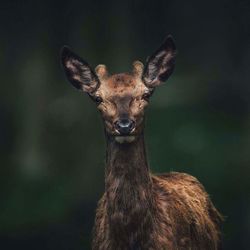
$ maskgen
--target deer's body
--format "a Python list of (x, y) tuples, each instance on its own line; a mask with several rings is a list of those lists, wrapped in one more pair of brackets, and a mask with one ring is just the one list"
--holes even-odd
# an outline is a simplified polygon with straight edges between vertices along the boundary
[(148, 103), (149, 96), (153, 93), (153, 89), (163, 81), (165, 81), (172, 72), (174, 67), (175, 49), (172, 39), (168, 37), (163, 44), (149, 59), (145, 68), (140, 62), (135, 62), (132, 74), (127, 73), (109, 76), (105, 66), (101, 65), (96, 68), (96, 73), (93, 72), (88, 64), (65, 47), (62, 55), (63, 63), (67, 76), (74, 86), (86, 92), (95, 100), (104, 120), (107, 146), (105, 177), (105, 192), (98, 205), (94, 229), (93, 250), (168, 250), (191, 249), (214, 250), (218, 249), (219, 241), (221, 217), (213, 205), (207, 193), (197, 179), (187, 174), (172, 172), (157, 176), (150, 173), (145, 151), (144, 136), (144, 110)]
[(217, 249), (219, 237), (219, 228), (220, 216), (214, 207), (204, 189), (197, 179), (187, 174), (173, 172), (159, 176), (152, 175), (149, 171), (145, 154), (143, 138), (140, 138), (134, 145), (122, 145), (119, 147), (108, 145), (108, 154), (105, 183), (106, 187), (105, 193), (99, 203), (96, 216), (93, 245), (93, 250), (108, 250), (113, 249), (122, 250), (129, 249), (133, 250), (146, 249), (150, 250), (185, 249)]

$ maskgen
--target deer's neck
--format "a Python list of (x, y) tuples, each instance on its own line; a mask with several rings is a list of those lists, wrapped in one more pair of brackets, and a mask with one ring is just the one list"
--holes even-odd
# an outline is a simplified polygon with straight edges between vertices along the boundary
[(108, 216), (113, 236), (117, 233), (121, 238), (121, 234), (131, 242), (130, 244), (136, 244), (137, 239), (131, 239), (132, 235), (136, 235), (140, 238), (140, 232), (144, 234), (142, 237), (145, 237), (146, 232), (150, 230), (150, 225), (152, 217), (151, 212), (153, 208), (152, 183), (150, 175), (145, 151), (144, 138), (142, 134), (136, 141), (128, 144), (119, 144), (111, 139), (107, 139), (107, 154), (106, 171), (105, 184), (108, 210)]

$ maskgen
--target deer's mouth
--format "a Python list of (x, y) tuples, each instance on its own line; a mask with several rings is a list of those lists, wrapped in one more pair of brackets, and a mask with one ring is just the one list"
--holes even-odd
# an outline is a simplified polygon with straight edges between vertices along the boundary
[(130, 143), (134, 141), (136, 137), (133, 135), (129, 135), (127, 136), (115, 136), (115, 141), (121, 144), (126, 143)]
[(126, 134), (122, 134), (121, 131), (120, 131), (116, 129), (115, 132), (117, 133), (114, 137), (116, 142), (121, 143), (119, 144), (129, 143), (133, 142), (136, 138), (135, 133), (134, 135), (135, 130), (135, 126), (132, 130), (128, 131), (126, 131)]

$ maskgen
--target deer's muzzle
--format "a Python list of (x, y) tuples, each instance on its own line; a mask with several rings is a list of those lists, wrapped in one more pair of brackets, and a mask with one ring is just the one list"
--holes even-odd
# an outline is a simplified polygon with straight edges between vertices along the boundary
[(116, 121), (114, 125), (115, 125), (115, 128), (118, 133), (123, 136), (127, 136), (128, 135), (134, 130), (135, 126), (135, 122), (133, 120), (129, 119), (120, 119)]

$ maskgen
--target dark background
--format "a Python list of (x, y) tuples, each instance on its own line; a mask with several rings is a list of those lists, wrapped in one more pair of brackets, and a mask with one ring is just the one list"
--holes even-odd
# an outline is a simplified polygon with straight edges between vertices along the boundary
[(146, 135), (148, 151), (152, 172), (178, 171), (186, 172), (195, 176), (203, 183), (216, 206), (226, 218), (223, 228), (224, 249), (249, 249), (250, 239), (250, 118), (249, 114), (250, 102), (249, 66), (250, 62), (250, 2), (245, 0), (211, 1), (192, 0), (188, 1), (171, 0), (165, 1), (52, 1), (1, 1), (0, 16), (0, 56), (1, 80), (0, 103), (0, 249), (50, 250), (90, 249), (91, 233), (96, 205), (104, 189), (104, 164), (105, 148), (102, 124), (95, 106), (88, 97), (74, 90), (67, 82), (60, 65), (59, 52), (62, 45), (68, 44), (94, 67), (100, 63), (106, 63), (111, 72), (129, 71), (133, 60), (139, 59), (143, 61), (157, 48), (168, 33), (174, 36), (178, 50), (177, 66), (174, 74), (164, 86), (159, 87), (152, 98), (147, 114)]

